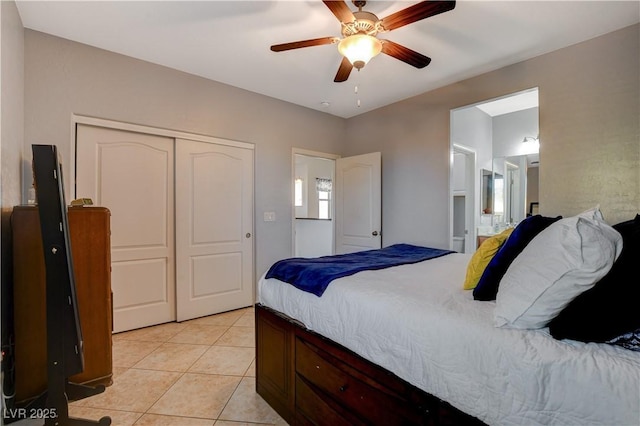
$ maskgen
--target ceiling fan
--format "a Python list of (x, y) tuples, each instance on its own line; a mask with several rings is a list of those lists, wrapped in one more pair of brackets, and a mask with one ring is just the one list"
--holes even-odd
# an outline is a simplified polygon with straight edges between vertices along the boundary
[(341, 31), (343, 38), (337, 37), (325, 37), (272, 45), (270, 49), (274, 52), (278, 52), (307, 47), (338, 43), (338, 49), (343, 58), (333, 82), (342, 82), (347, 80), (353, 68), (360, 70), (373, 57), (380, 53), (386, 54), (417, 68), (424, 68), (431, 62), (431, 58), (389, 40), (377, 39), (377, 35), (438, 14), (449, 11), (455, 8), (455, 1), (430, 0), (421, 2), (380, 19), (374, 14), (361, 9), (368, 3), (363, 0), (351, 0), (359, 10), (353, 13), (344, 0), (322, 0), (325, 4), (341, 23)]

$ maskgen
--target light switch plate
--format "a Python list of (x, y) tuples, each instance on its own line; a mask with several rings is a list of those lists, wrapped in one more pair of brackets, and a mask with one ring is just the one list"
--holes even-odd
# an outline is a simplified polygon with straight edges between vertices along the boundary
[(271, 222), (276, 220), (276, 217), (275, 212), (264, 212), (263, 217), (265, 222)]

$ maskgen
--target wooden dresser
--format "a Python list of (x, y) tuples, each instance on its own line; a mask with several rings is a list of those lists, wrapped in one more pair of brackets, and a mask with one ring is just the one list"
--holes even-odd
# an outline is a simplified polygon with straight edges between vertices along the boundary
[[(112, 305), (110, 245), (110, 211), (103, 207), (68, 207), (68, 218), (71, 248), (73, 258), (78, 309), (83, 336), (84, 358), (84, 371), (69, 378), (71, 382), (93, 386), (100, 384), (107, 386), (112, 383)], [(14, 275), (15, 382), (16, 402), (20, 403), (32, 399), (47, 389), (46, 278), (38, 210), (37, 206), (15, 206), (11, 218), (13, 238)]]

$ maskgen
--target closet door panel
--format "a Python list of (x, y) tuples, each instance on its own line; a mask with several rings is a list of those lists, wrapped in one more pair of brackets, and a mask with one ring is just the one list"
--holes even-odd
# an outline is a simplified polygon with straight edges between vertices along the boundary
[(176, 142), (176, 224), (177, 319), (180, 321), (253, 305), (253, 150), (239, 147), (179, 139)]
[(112, 283), (114, 307), (114, 332), (123, 331), (175, 320), (175, 257), (174, 234), (174, 142), (172, 138), (86, 125), (77, 125), (77, 182), (76, 197), (93, 198), (94, 204), (107, 207), (111, 210), (112, 274)]

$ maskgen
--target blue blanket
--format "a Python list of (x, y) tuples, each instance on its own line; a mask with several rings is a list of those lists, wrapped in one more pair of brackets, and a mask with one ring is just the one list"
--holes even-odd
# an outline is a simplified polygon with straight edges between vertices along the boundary
[(321, 296), (332, 281), (338, 278), (349, 276), (361, 271), (382, 269), (405, 264), (415, 263), (452, 253), (454, 251), (403, 244), (397, 244), (381, 249), (369, 250), (345, 254), (312, 258), (292, 258), (279, 261), (272, 266), (266, 274), (266, 278), (274, 278), (291, 284), (301, 290)]

